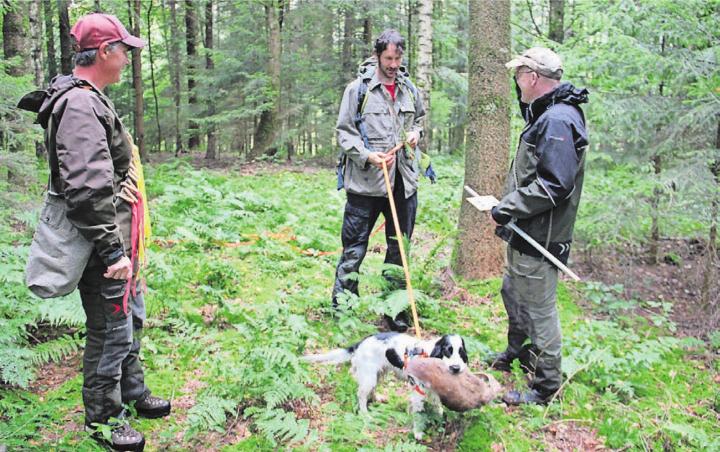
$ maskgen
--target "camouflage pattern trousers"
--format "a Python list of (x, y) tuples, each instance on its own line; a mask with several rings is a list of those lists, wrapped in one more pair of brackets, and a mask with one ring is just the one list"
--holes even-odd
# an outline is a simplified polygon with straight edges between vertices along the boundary
[(97, 254), (93, 253), (85, 269), (79, 286), (82, 303), (86, 316), (86, 343), (83, 359), (83, 382), (82, 393), (85, 410), (85, 424), (89, 426), (93, 423), (106, 424), (111, 417), (118, 417), (123, 411), (123, 404), (139, 399), (149, 393), (144, 381), (144, 375), (142, 365), (139, 359), (140, 343), (140, 335), (145, 317), (145, 309), (143, 295), (139, 290), (135, 296), (129, 294), (126, 309), (123, 305), (123, 297), (126, 291), (127, 281), (110, 280), (102, 276), (107, 268), (102, 262)]
[[(381, 213), (385, 219), (385, 232), (387, 247), (385, 259), (385, 264), (402, 265), (400, 252), (388, 198), (365, 196), (347, 193), (347, 201), (344, 214), (342, 229), (342, 238), (343, 250), (336, 269), (335, 281), (332, 294), (333, 305), (336, 305), (336, 296), (346, 290), (354, 294), (358, 294), (358, 279), (347, 277), (353, 273), (359, 273), (360, 267), (366, 254), (371, 233), (378, 218)], [(411, 239), (415, 222), (417, 207), (417, 192), (406, 199), (402, 177), (397, 173), (393, 193), (400, 227), (402, 235)], [(404, 286), (404, 279), (396, 279), (387, 274), (386, 278), (394, 285), (400, 287)]]
[(546, 395), (556, 392), (560, 387), (562, 381), (561, 362), (561, 332), (556, 303), (556, 293), (558, 278), (558, 270), (553, 264), (541, 258), (524, 254), (508, 246), (507, 251), (507, 264), (501, 292), (502, 297), (509, 320), (508, 337), (508, 351), (517, 356), (526, 340), (530, 339), (535, 371), (530, 387)]

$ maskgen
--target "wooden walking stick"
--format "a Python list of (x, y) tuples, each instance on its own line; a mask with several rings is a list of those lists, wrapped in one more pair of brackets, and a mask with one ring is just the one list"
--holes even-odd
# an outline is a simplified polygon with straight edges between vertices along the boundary
[[(405, 254), (403, 237), (400, 227), (393, 194), (386, 162), (382, 160), (382, 167), (390, 206), (397, 239), (399, 243), (400, 254), (405, 277), (409, 303), (412, 311), (415, 334), (417, 338), (421, 338), (421, 333), (417, 311), (415, 303), (407, 259)], [(393, 154), (405, 145), (402, 143), (389, 151), (388, 154)]]

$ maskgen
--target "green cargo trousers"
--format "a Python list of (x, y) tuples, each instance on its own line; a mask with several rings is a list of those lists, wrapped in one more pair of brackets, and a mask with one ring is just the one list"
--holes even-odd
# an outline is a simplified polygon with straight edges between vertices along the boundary
[(110, 280), (102, 276), (107, 268), (102, 262), (97, 254), (93, 253), (85, 269), (79, 286), (83, 307), (86, 314), (86, 343), (83, 360), (83, 384), (82, 393), (85, 410), (85, 424), (89, 426), (93, 423), (106, 424), (110, 417), (118, 417), (123, 411), (122, 404), (139, 399), (150, 392), (144, 382), (142, 365), (139, 359), (140, 343), (140, 335), (145, 317), (144, 298), (139, 290), (135, 296), (129, 294), (126, 309), (123, 305), (123, 298), (127, 285), (126, 281)]
[(524, 342), (529, 338), (537, 354), (537, 360), (535, 364), (535, 373), (529, 386), (547, 397), (559, 389), (562, 381), (561, 362), (561, 332), (556, 303), (556, 293), (558, 278), (558, 272), (556, 267), (542, 258), (526, 255), (508, 246), (507, 251), (507, 265), (501, 293), (509, 321), (508, 334), (508, 351), (518, 354)]

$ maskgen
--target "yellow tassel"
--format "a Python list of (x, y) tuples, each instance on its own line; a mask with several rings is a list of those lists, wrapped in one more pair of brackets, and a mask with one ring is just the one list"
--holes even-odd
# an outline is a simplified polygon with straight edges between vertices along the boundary
[(151, 237), (151, 225), (150, 216), (143, 169), (138, 148), (132, 137), (129, 133), (127, 135), (132, 147), (132, 161), (136, 172), (138, 176), (136, 185), (143, 199), (144, 213), (144, 240), (139, 242), (138, 251), (138, 259), (142, 266), (145, 261), (145, 248)]

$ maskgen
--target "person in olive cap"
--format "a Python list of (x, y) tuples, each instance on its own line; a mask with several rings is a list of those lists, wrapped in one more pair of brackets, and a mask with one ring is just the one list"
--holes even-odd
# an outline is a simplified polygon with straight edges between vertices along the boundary
[(104, 14), (91, 14), (83, 17), (72, 27), (71, 34), (75, 41), (75, 68), (72, 75), (61, 75), (53, 78), (38, 108), (38, 121), (44, 129), (50, 169), (49, 194), (65, 200), (67, 218), (94, 247), (78, 286), (86, 316), (86, 345), (84, 351), (82, 396), (85, 409), (85, 426), (99, 441), (106, 441), (94, 427), (111, 423), (110, 446), (117, 450), (143, 450), (145, 437), (127, 424), (123, 404), (133, 404), (138, 415), (153, 418), (169, 415), (170, 402), (151, 395), (145, 383), (142, 365), (139, 359), (140, 340), (138, 336), (145, 317), (143, 296), (136, 284), (131, 252), (132, 206), (123, 192), (129, 185), (132, 145), (125, 129), (111, 102), (102, 92), (105, 87), (120, 80), (122, 70), (128, 63), (128, 52), (134, 48), (143, 48), (145, 41), (129, 33), (115, 16)]
[(563, 68), (561, 58), (550, 49), (537, 47), (529, 49), (506, 64), (506, 68), (513, 69), (522, 114), (526, 122), (507, 179), (504, 194), (491, 213), (497, 226), (497, 234), (507, 242), (507, 264), (501, 294), (509, 320), (507, 349), (492, 356), (489, 362), (496, 369), (509, 370), (513, 361), (520, 358), (525, 368), (534, 373), (527, 391), (510, 391), (502, 399), (513, 406), (524, 403), (547, 403), (561, 386), (561, 332), (556, 304), (558, 269), (527, 242), (504, 226), (512, 221), (562, 262), (567, 263), (571, 246), (573, 230), (583, 184), (585, 156), (588, 144), (584, 115), (580, 105), (587, 102), (588, 92), (584, 89), (577, 89), (569, 83), (561, 83)]

